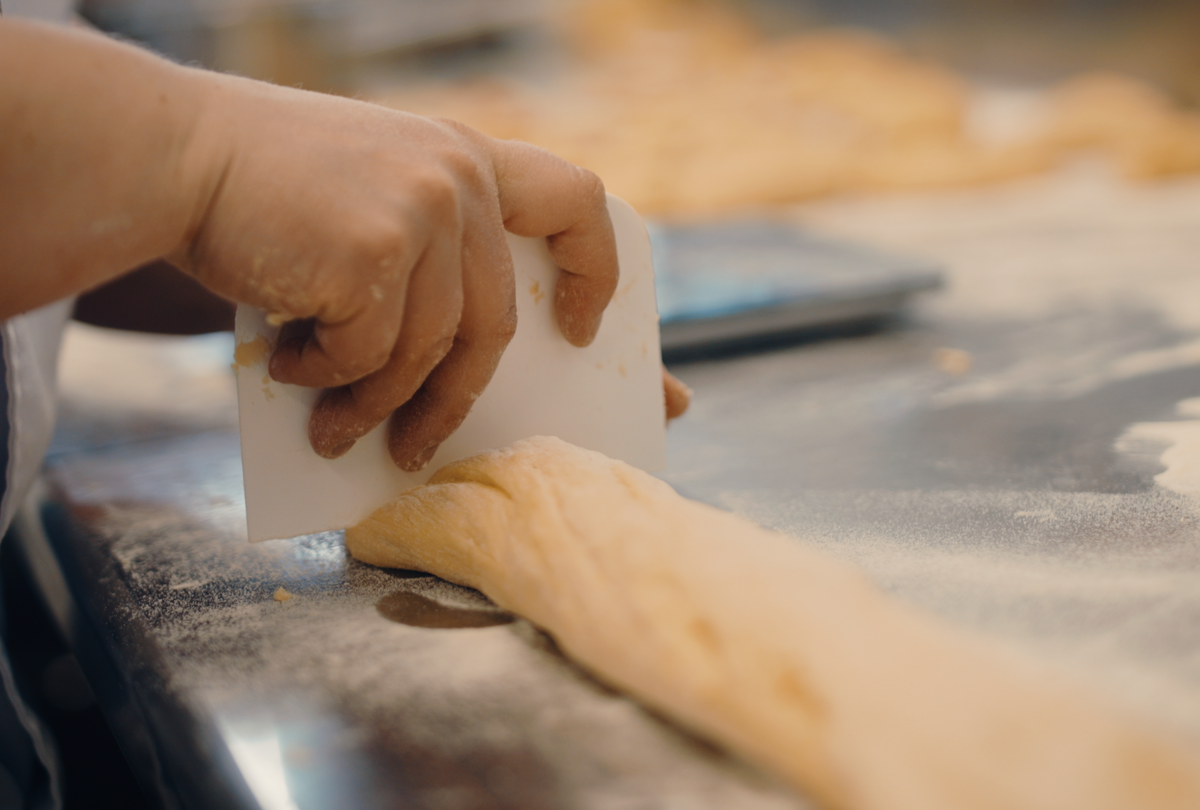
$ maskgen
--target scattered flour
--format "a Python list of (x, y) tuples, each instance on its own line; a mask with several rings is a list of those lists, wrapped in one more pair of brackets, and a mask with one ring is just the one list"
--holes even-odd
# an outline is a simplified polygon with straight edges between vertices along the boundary
[(1059, 665), (1135, 710), (1200, 742), (1200, 659), (1193, 644), (1200, 603), (1200, 503), (1158, 490), (1134, 495), (1063, 493), (858, 491), (789, 498), (784, 492), (728, 491), (720, 499), (723, 506), (856, 565), (894, 596)]
[(1155, 477), (1156, 483), (1171, 491), (1190, 496), (1200, 498), (1200, 398), (1191, 398), (1177, 403), (1176, 412), (1182, 417), (1192, 417), (1176, 421), (1133, 424), (1118, 441), (1118, 450), (1138, 442), (1158, 442), (1166, 445), (1160, 458), (1166, 469)]
[(1098, 390), (1112, 383), (1145, 376), (1159, 372), (1200, 365), (1200, 339), (1172, 346), (1106, 355), (1102, 352), (1076, 358), (1079, 362), (1072, 367), (1061, 357), (1050, 357), (1035, 354), (1021, 359), (1000, 371), (936, 392), (929, 401), (936, 407), (950, 407), (973, 402), (985, 402), (1005, 398), (1072, 399)]
[[(122, 457), (74, 461), (60, 472), (78, 502), (104, 505), (99, 538), (140, 610), (136, 617), (163, 647), (175, 685), (218, 718), (250, 718), (278, 732), (278, 759), (285, 763), (342, 762), (382, 772), (406, 762), (417, 771), (380, 776), (382, 785), (408, 784), (426, 807), (471, 805), (455, 789), (486, 791), (496, 807), (795, 809), (805, 803), (648, 714), (567, 663), (545, 638), (524, 622), (478, 629), (430, 630), (390, 622), (374, 608), (379, 599), (405, 588), (451, 607), (488, 608), (480, 594), (434, 579), (369, 568), (347, 559), (336, 533), (250, 546), (243, 539), (236, 437), (226, 432)], [(923, 306), (933, 324), (995, 323), (1011, 337), (1013, 324), (1050, 322), (1015, 359), (967, 345), (973, 363), (957, 377), (940, 373), (928, 358), (939, 343), (905, 336), (882, 345), (828, 344), (820, 353), (766, 356), (688, 372), (698, 394), (691, 420), (676, 428), (694, 436), (671, 480), (717, 481), (731, 462), (731, 446), (766, 455), (743, 440), (751, 429), (774, 431), (772, 450), (786, 450), (822, 419), (821, 441), (923, 408), (1014, 398), (1066, 399), (1157, 371), (1200, 365), (1200, 273), (1200, 180), (1184, 179), (1141, 188), (1126, 186), (1093, 166), (1079, 165), (1057, 175), (989, 190), (821, 202), (798, 209), (801, 220), (823, 231), (930, 256), (948, 267), (949, 289)], [(1196, 500), (1200, 398), (1181, 402), (1178, 421), (1135, 424), (1121, 441), (1148, 450), (1166, 466), (1153, 491), (1133, 495), (993, 491), (727, 491), (721, 505), (857, 564), (891, 593), (940, 615), (1057, 660), (1137, 707), (1200, 738), (1200, 661), (1194, 640), (1200, 621), (1200, 508)], [(85, 404), (95, 438), (111, 442), (113, 433), (97, 414), (109, 408), (127, 431), (129, 402), (142, 398), (141, 418), (170, 419), (170, 431), (227, 429), (236, 423), (228, 342), (143, 343), (72, 326), (62, 365), (64, 401)], [(1096, 333), (1095, 314), (1132, 308), (1161, 314), (1179, 339), (1125, 344)], [(298, 597), (281, 606), (272, 597), (280, 586)], [(882, 375), (881, 354), (901, 370)]]
[[(388, 621), (375, 607), (382, 598), (399, 590), (411, 591), (451, 608), (496, 610), (480, 593), (425, 575), (376, 569), (347, 558), (339, 532), (252, 545), (172, 509), (143, 505), (111, 509), (95, 524), (167, 656), (175, 688), (204, 705), (235, 755), (249, 757), (269, 741), (276, 769), (293, 781), (304, 768), (296, 762), (344, 760), (355, 774), (377, 761), (378, 794), (363, 799), (359, 806), (386, 806), (386, 791), (403, 786), (425, 806), (437, 807), (448, 783), (468, 792), (447, 807), (546, 808), (565, 806), (601, 810), (654, 806), (696, 810), (736, 807), (752, 810), (798, 810), (809, 806), (795, 794), (648, 714), (634, 702), (603, 687), (562, 657), (547, 638), (523, 621), (485, 628), (433, 630)], [(281, 590), (294, 597), (282, 604), (276, 601)]]
[(1200, 274), (1195, 267), (1200, 251), (1200, 178), (1192, 177), (1145, 184), (1125, 183), (1100, 165), (1083, 161), (1054, 174), (987, 189), (855, 198), (815, 202), (797, 208), (797, 216), (805, 224), (823, 232), (922, 255), (942, 263), (948, 270), (948, 289), (928, 302), (929, 310), (944, 319), (1002, 319), (1046, 317), (1066, 304), (1095, 310), (1135, 302), (1159, 309), (1178, 330), (1200, 331)]

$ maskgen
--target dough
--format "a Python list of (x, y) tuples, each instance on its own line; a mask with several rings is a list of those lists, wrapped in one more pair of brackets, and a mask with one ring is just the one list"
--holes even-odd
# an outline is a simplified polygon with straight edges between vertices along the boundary
[(641, 4), (615, 0), (591, 9), (610, 23), (611, 42), (598, 26), (577, 48), (588, 55), (543, 87), (495, 81), (417, 88), (378, 97), (385, 105), (460, 120), (490, 135), (535, 143), (600, 174), (608, 188), (645, 214), (710, 214), (744, 206), (789, 202), (842, 191), (982, 182), (1037, 171), (1046, 163), (1041, 151), (985, 149), (966, 142), (961, 133), (968, 88), (955, 75), (903, 56), (881, 39), (862, 33), (826, 32), (764, 42), (725, 12), (709, 7), (707, 15), (673, 0), (648, 4), (666, 16), (662, 20), (644, 19)]
[(826, 29), (773, 37), (763, 36), (725, 3), (690, 0), (586, 0), (570, 4), (565, 24), (573, 56), (540, 82), (487, 80), (403, 88), (377, 97), (382, 103), (409, 111), (458, 119), (493, 136), (535, 143), (598, 173), (608, 188), (644, 214), (703, 217), (743, 208), (792, 202), (835, 193), (979, 185), (1045, 172), (1081, 148), (1101, 149), (1132, 179), (1200, 171), (1200, 116), (1183, 112), (1162, 94), (1132, 79), (1092, 77), (1070, 82), (1047, 96), (1048, 115), (1027, 136), (999, 141), (981, 137), (969, 126), (980, 99), (979, 91), (953, 72), (906, 54), (880, 37), (860, 32)]
[(1096, 149), (1108, 155), (1125, 177), (1136, 180), (1200, 171), (1200, 115), (1179, 110), (1165, 94), (1146, 84), (1118, 74), (1095, 72), (1077, 76), (1057, 87), (1051, 95), (1052, 111), (1047, 133), (1047, 140), (1061, 149)]
[(716, 509), (680, 497), (666, 484), (630, 466), (542, 436), (446, 466), (427, 485), (409, 491), (345, 533), (348, 550), (368, 564), (423, 570), (476, 589), (551, 633), (566, 654), (615, 687), (781, 776), (831, 807), (855, 810), (967, 810), (999, 808), (1043, 810), (1200, 807), (1200, 764), (1193, 752), (1119, 717), (1052, 674), (884, 596), (856, 571), (803, 545)]

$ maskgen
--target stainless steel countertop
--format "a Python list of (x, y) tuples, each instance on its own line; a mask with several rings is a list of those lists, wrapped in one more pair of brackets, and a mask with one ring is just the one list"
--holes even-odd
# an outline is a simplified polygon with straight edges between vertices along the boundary
[[(1162, 485), (1162, 442), (1131, 426), (1186, 421), (1176, 404), (1200, 396), (1200, 313), (1190, 322), (1200, 277), (1200, 182), (1130, 190), (1093, 173), (1073, 173), (992, 191), (875, 201), (844, 201), (800, 209), (797, 216), (821, 229), (931, 256), (947, 264), (951, 289), (888, 330), (676, 368), (697, 393), (692, 412), (670, 428), (667, 480), (684, 494), (737, 512), (857, 564), (893, 595), (1066, 667), (1119, 704), (1200, 739), (1200, 499)], [(807, 807), (801, 798), (600, 685), (561, 656), (549, 639), (522, 621), (468, 629), (433, 629), (392, 622), (376, 606), (397, 591), (417, 593), (450, 608), (495, 611), (479, 594), (414, 573), (374, 569), (346, 558), (338, 533), (253, 545), (246, 544), (227, 337), (173, 340), (113, 337), (79, 328), (68, 339), (61, 424), (30, 546), (41, 581), (143, 783), (183, 807), (646, 808)], [(965, 350), (973, 367), (963, 375), (939, 369), (937, 349)], [(272, 597), (281, 585), (295, 597), (283, 603)]]

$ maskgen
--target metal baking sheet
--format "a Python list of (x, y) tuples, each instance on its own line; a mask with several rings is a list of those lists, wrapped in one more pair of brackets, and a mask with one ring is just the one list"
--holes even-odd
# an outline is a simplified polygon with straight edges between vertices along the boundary
[(879, 250), (851, 241), (821, 237), (788, 221), (736, 220), (685, 225), (651, 225), (650, 230), (655, 269), (664, 359), (692, 359), (719, 351), (752, 348), (767, 342), (810, 335), (819, 330), (878, 322), (901, 311), (915, 294), (936, 289), (944, 283), (940, 268), (928, 261)]

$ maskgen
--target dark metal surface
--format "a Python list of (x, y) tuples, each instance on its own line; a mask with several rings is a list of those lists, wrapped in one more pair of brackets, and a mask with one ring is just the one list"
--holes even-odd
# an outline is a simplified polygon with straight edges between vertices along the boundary
[[(191, 808), (398, 808), (726, 807), (781, 808), (804, 806), (793, 794), (609, 691), (564, 659), (550, 640), (522, 621), (512, 622), (479, 594), (415, 572), (384, 571), (347, 559), (339, 532), (251, 545), (246, 542), (237, 432), (188, 399), (186, 379), (153, 385), (157, 402), (147, 406), (148, 388), (132, 384), (128, 406), (86, 387), (68, 386), (59, 439), (51, 453), (41, 514), (23, 537), (41, 585), (70, 639), (143, 784), (167, 805)], [(221, 355), (221, 338), (162, 342), (164, 356), (189, 354), (179, 374), (209, 379), (216, 390), (191, 396), (230, 397), (227, 361), (205, 368), (196, 358)], [(112, 378), (163, 371), (143, 343)], [(100, 340), (88, 359), (122, 355), (104, 334), (82, 329), (75, 335)]]
[(942, 273), (927, 261), (868, 250), (859, 243), (824, 239), (788, 223), (746, 219), (723, 224), (650, 226), (650, 237), (654, 254), (655, 284), (661, 322), (661, 351), (666, 362), (709, 357), (730, 349), (759, 349), (787, 338), (877, 324), (897, 315), (914, 295), (941, 287)]
[[(1200, 394), (1200, 356), (1123, 377), (1068, 374), (1062, 385), (1022, 391), (978, 384), (1023, 362), (1034, 334), (1040, 359), (1063, 363), (1095, 350), (1101, 338), (1122, 344), (1117, 357), (1165, 355), (1196, 340), (1165, 325), (1151, 312), (1117, 306), (1107, 311), (1059, 311), (1050, 330), (1041, 320), (995, 324), (916, 323), (900, 331), (677, 369), (697, 392), (696, 413), (671, 430), (669, 480), (681, 493), (732, 510), (855, 564), (899, 598), (1056, 661), (1124, 705), (1200, 741), (1200, 500), (1156, 484), (1167, 442), (1137, 444), (1127, 439), (1137, 423), (1182, 422), (1175, 405)], [(970, 348), (975, 371), (961, 378), (939, 371), (931, 358), (945, 344)]]
[[(778, 808), (807, 806), (795, 795), (590, 680), (525, 621), (506, 622), (481, 595), (414, 573), (374, 569), (346, 558), (338, 533), (253, 545), (245, 543), (237, 434), (218, 406), (199, 408), (186, 379), (207, 375), (216, 387), (212, 403), (232, 402), (228, 379), (193, 363), (149, 405), (135, 391), (126, 405), (95, 390), (68, 387), (63, 427), (49, 466), (41, 579), (52, 602), (54, 568), (66, 579), (57, 598), (82, 662), (145, 783), (184, 807), (524, 808)], [(1099, 305), (1078, 300), (992, 318), (954, 317), (932, 306), (891, 330), (676, 368), (696, 393), (692, 412), (669, 430), (670, 465), (663, 477), (685, 494), (736, 511), (855, 563), (895, 596), (1059, 662), (1131, 708), (1200, 738), (1200, 506), (1155, 482), (1163, 446), (1121, 444), (1133, 423), (1179, 420), (1176, 403), (1200, 395), (1199, 338), (1131, 297)], [(405, 605), (470, 614), (463, 628), (441, 618), (405, 621)], [(948, 345), (969, 353), (972, 370), (937, 365), (937, 350)], [(147, 370), (113, 369), (111, 378), (163, 369), (143, 359)], [(188, 343), (170, 343), (164, 353), (186, 352)], [(275, 601), (280, 586), (293, 598)]]

